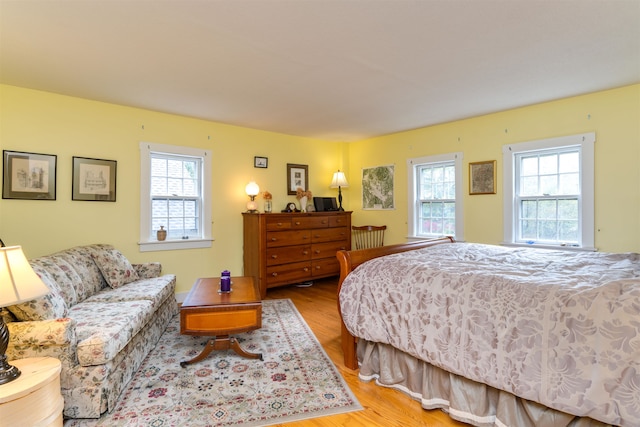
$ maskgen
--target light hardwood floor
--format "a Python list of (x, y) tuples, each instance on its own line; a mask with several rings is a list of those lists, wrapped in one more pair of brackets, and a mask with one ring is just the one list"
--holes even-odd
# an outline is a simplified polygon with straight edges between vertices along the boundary
[(445, 413), (439, 410), (427, 411), (421, 408), (419, 402), (398, 391), (363, 382), (358, 379), (357, 372), (349, 369), (344, 366), (340, 344), (340, 324), (336, 297), (337, 279), (316, 280), (313, 286), (304, 288), (292, 286), (270, 289), (267, 293), (267, 299), (291, 299), (323, 347), (325, 351), (334, 363), (363, 407), (362, 411), (319, 418), (286, 424), (288, 426), (323, 427), (346, 426), (350, 427), (369, 426), (394, 427), (398, 426), (461, 427), (466, 425), (453, 420)]

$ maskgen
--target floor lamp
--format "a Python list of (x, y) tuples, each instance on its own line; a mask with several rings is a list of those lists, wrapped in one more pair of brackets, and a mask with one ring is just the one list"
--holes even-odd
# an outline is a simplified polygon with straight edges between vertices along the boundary
[(350, 187), (347, 181), (344, 173), (339, 170), (333, 174), (332, 182), (331, 183), (330, 188), (338, 188), (338, 196), (339, 206), (338, 211), (344, 211), (342, 204), (342, 198), (341, 189), (342, 187), (346, 188)]

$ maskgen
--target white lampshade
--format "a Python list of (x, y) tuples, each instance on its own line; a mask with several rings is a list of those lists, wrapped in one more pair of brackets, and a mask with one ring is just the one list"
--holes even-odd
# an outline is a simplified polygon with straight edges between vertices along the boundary
[(344, 172), (342, 172), (338, 170), (338, 171), (333, 174), (333, 178), (331, 184), (330, 183), (330, 188), (337, 188), (341, 187), (345, 188), (349, 187), (349, 185), (346, 179)]
[(20, 246), (0, 247), (0, 307), (4, 307), (35, 299), (49, 293), (49, 289), (32, 269)]
[(256, 196), (258, 195), (260, 190), (258, 185), (253, 181), (251, 181), (246, 185), (245, 190), (246, 194), (249, 196)]

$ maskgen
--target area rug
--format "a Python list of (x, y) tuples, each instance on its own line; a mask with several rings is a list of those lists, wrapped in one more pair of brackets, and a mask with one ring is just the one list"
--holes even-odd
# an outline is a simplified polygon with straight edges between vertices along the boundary
[(231, 350), (213, 352), (204, 360), (181, 368), (178, 362), (193, 359), (202, 349), (208, 338), (180, 335), (179, 316), (174, 317), (155, 348), (150, 353), (122, 395), (115, 409), (98, 420), (67, 420), (64, 427), (89, 426), (152, 426), (156, 427), (179, 426), (264, 426), (360, 410), (361, 406), (290, 299), (263, 300), (262, 328), (252, 332), (235, 335), (242, 348), (251, 353), (262, 353), (263, 360), (242, 358)]

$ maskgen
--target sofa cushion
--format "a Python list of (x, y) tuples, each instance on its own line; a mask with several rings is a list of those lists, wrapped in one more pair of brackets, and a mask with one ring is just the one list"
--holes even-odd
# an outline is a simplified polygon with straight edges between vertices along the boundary
[(54, 281), (47, 271), (39, 268), (33, 268), (36, 273), (50, 290), (49, 294), (39, 298), (8, 307), (8, 309), (15, 317), (18, 321), (33, 321), (48, 320), (65, 317), (68, 312), (68, 307), (64, 299), (61, 295), (60, 290), (55, 280)]
[(34, 271), (50, 289), (57, 289), (59, 294), (64, 300), (68, 307), (75, 305), (78, 301), (75, 286), (82, 280), (77, 276), (70, 272), (68, 268), (63, 269), (60, 263), (67, 264), (66, 261), (50, 256), (45, 256), (30, 261), (30, 265)]
[(77, 347), (78, 362), (83, 366), (90, 366), (103, 364), (113, 359), (119, 351), (123, 349), (135, 334), (145, 326), (155, 312), (151, 301), (139, 300), (137, 301), (107, 302), (94, 303), (82, 302), (69, 309), (69, 317), (76, 321)]
[(148, 279), (140, 280), (122, 286), (116, 289), (107, 288), (84, 301), (88, 303), (97, 303), (126, 301), (147, 300), (152, 302), (154, 309), (158, 307), (168, 298), (175, 295), (175, 275), (164, 275), (164, 276)]
[(125, 256), (118, 250), (114, 248), (104, 248), (103, 250), (94, 252), (92, 256), (103, 276), (111, 288), (116, 288), (139, 279), (137, 272)]

